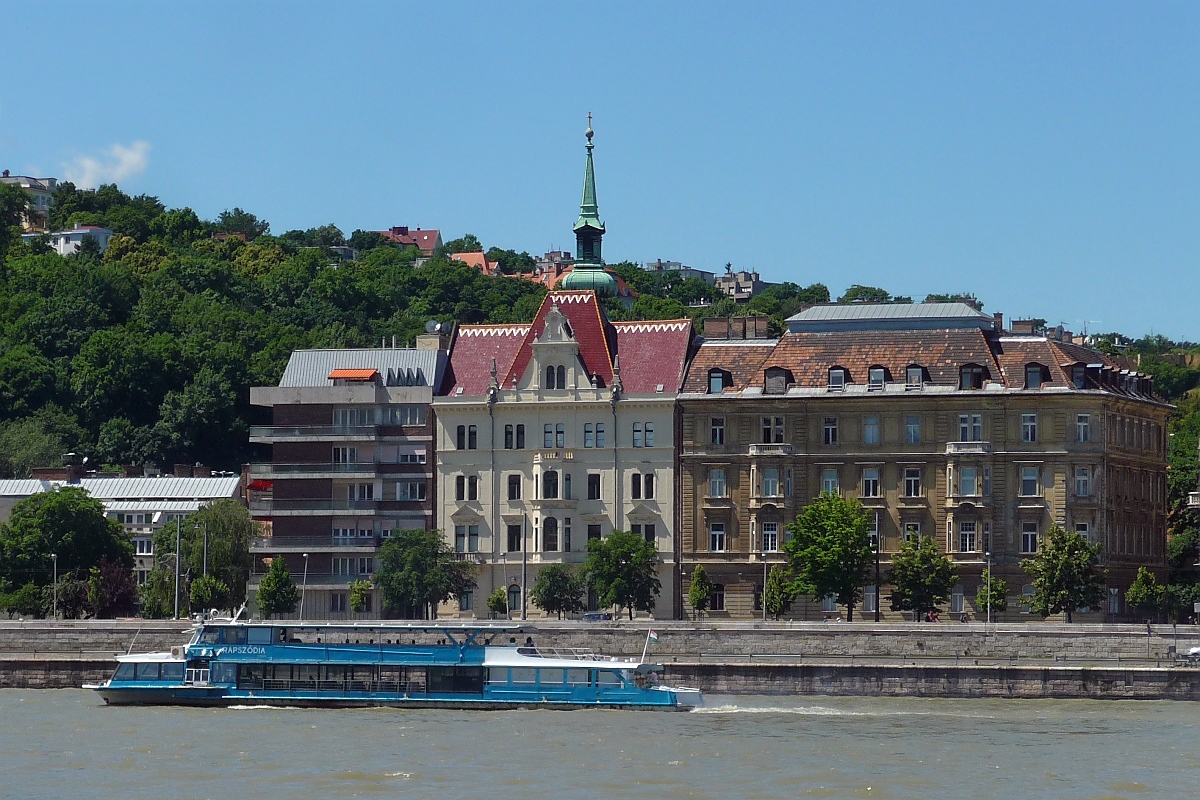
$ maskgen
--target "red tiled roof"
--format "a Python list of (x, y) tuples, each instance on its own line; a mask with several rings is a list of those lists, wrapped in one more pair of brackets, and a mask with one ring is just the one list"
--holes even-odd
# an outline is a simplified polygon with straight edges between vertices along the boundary
[(464, 325), (458, 326), (449, 361), (447, 375), (442, 384), (447, 387), (446, 394), (452, 396), (459, 394), (460, 388), (464, 396), (479, 396), (485, 394), (490, 381), (490, 371), (494, 359), (496, 363), (498, 377), (506, 374), (530, 329), (528, 324), (509, 325)]
[(1001, 374), (984, 332), (978, 328), (910, 331), (859, 331), (792, 333), (785, 334), (772, 354), (762, 365), (755, 381), (761, 380), (763, 370), (777, 366), (790, 370), (797, 386), (815, 387), (828, 385), (828, 369), (839, 365), (849, 371), (847, 383), (866, 383), (868, 368), (878, 365), (889, 369), (891, 380), (903, 380), (908, 365), (919, 365), (926, 368), (931, 383), (957, 385), (960, 366), (971, 363), (982, 365), (992, 380), (1000, 380)]
[(738, 389), (761, 382), (763, 362), (773, 353), (777, 339), (759, 340), (707, 341), (697, 351), (690, 364), (682, 391), (703, 393), (708, 391), (708, 374), (710, 369), (716, 368), (729, 371), (732, 382), (730, 389)]
[(511, 388), (514, 379), (519, 381), (532, 357), (531, 343), (543, 334), (545, 323), (545, 317), (552, 306), (557, 306), (570, 325), (573, 336), (579, 346), (579, 356), (589, 376), (598, 378), (601, 386), (610, 386), (612, 381), (612, 351), (608, 335), (611, 328), (593, 292), (589, 290), (579, 291), (552, 291), (546, 295), (517, 357), (501, 382), (504, 388)]
[(467, 253), (457, 253), (450, 256), (452, 260), (459, 261), (470, 266), (480, 269), (486, 275), (493, 275), (497, 273), (496, 265), (488, 259), (485, 253), (481, 252), (471, 252)]
[(665, 393), (677, 393), (682, 385), (689, 347), (693, 338), (691, 320), (633, 321), (612, 323), (616, 332), (622, 385), (626, 393), (655, 393), (661, 383)]
[(386, 230), (377, 232), (388, 240), (402, 245), (419, 247), (424, 255), (431, 255), (440, 240), (440, 231), (435, 229), (426, 230), (418, 229), (412, 229), (402, 226), (398, 226)]
[(997, 358), (1005, 374), (1007, 384), (1014, 388), (1023, 388), (1025, 381), (1025, 366), (1030, 363), (1038, 363), (1048, 368), (1052, 384), (1068, 386), (1073, 382), (1069, 366), (1079, 363), (1086, 364), (1102, 364), (1119, 371), (1121, 366), (1103, 354), (1072, 343), (1051, 341), (1040, 337), (1001, 337), (997, 344)]

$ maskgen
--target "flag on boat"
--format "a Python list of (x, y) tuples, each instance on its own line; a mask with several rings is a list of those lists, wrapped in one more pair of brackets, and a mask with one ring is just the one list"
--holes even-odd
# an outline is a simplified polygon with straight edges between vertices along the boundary
[(653, 630), (649, 630), (648, 635), (648, 642), (653, 644), (657, 644), (659, 640), (657, 633)]

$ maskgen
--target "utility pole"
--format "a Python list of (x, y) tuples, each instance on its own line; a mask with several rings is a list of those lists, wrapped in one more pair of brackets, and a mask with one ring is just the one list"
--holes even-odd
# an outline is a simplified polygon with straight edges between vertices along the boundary
[(527, 606), (526, 602), (527, 590), (527, 564), (528, 546), (527, 542), (528, 532), (528, 516), (523, 514), (522, 551), (521, 590), (521, 620), (527, 620)]
[(876, 536), (874, 544), (875, 556), (875, 601), (874, 620), (877, 624), (881, 619), (880, 601), (881, 597), (880, 586), (880, 557), (881, 541), (877, 521)]
[(181, 526), (182, 516), (177, 519), (177, 529), (175, 555), (175, 581), (174, 604), (174, 618), (179, 620), (180, 594), (180, 560)]
[(208, 541), (207, 522), (203, 522), (204, 537), (203, 560), (203, 574), (206, 578), (207, 574), (208, 548)]

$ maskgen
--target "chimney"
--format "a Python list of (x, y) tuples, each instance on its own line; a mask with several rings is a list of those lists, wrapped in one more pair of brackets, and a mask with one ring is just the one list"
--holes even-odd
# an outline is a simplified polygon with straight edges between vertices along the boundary
[(1034, 320), (1030, 319), (1017, 319), (1011, 321), (1011, 332), (1015, 334), (1020, 334), (1031, 335), (1035, 332), (1034, 328), (1035, 324)]
[(192, 476), (195, 477), (204, 477), (202, 478), (212, 477), (212, 469), (198, 462), (192, 467)]
[(725, 339), (730, 338), (729, 319), (722, 317), (708, 317), (703, 320), (703, 334), (706, 339)]
[(143, 477), (144, 473), (144, 468), (140, 465), (124, 465), (121, 467), (122, 477), (126, 478), (139, 477)]
[(995, 312), (993, 315), (994, 330), (998, 332), (1004, 332), (1004, 323), (1003, 314), (1000, 312)]
[(183, 478), (192, 477), (192, 469), (190, 465), (186, 464), (175, 464), (173, 468), (173, 473), (174, 477)]

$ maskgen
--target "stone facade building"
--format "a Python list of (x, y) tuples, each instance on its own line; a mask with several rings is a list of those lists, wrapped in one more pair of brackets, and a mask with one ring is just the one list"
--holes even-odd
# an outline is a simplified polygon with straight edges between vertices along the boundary
[[(765, 567), (782, 560), (787, 525), (805, 504), (824, 490), (859, 499), (870, 513), (884, 573), (904, 537), (931, 536), (958, 566), (961, 583), (951, 600), (951, 611), (971, 614), (980, 574), (988, 560), (1009, 586), (1009, 618), (1021, 618), (1021, 595), (1032, 590), (1020, 565), (1052, 524), (1076, 530), (1103, 546), (1110, 602), (1086, 617), (1099, 620), (1124, 614), (1124, 592), (1141, 564), (1160, 569), (1165, 563), (1167, 415), (1171, 407), (1153, 394), (1149, 378), (1123, 369), (1094, 350), (1040, 336), (1004, 334), (994, 319), (962, 303), (939, 304), (815, 306), (792, 317), (782, 339), (706, 339), (698, 348), (681, 392), (680, 539), (684, 597), (695, 566), (702, 563), (715, 585), (713, 616), (758, 617)], [(810, 619), (845, 610), (800, 600), (792, 615)], [(868, 585), (860, 612), (871, 613), (887, 592)]]

